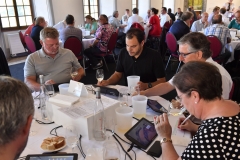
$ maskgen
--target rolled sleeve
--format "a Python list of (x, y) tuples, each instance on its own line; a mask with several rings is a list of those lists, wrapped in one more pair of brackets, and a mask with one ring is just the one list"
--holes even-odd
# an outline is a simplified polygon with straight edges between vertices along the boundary
[(192, 32), (197, 32), (196, 23), (196, 21), (195, 21), (192, 26), (191, 29)]
[(25, 63), (23, 70), (24, 68), (24, 76), (25, 78), (29, 76), (36, 76), (37, 75), (36, 72), (35, 67), (34, 63), (35, 65), (33, 55), (29, 55), (26, 60)]

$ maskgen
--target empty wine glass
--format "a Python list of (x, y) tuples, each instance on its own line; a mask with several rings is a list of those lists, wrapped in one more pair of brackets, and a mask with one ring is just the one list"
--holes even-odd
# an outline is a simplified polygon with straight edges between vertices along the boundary
[(104, 70), (102, 69), (97, 69), (96, 72), (96, 77), (99, 83), (100, 82), (104, 79)]
[(120, 103), (120, 107), (126, 106), (127, 108), (128, 104), (128, 89), (124, 88), (120, 88), (119, 90), (118, 88), (119, 94), (119, 95), (118, 99)]
[(55, 93), (54, 88), (52, 84), (47, 84), (45, 85), (47, 92), (47, 93), (50, 97), (54, 96)]
[(66, 127), (66, 134), (65, 138), (66, 138), (67, 145), (72, 148), (72, 152), (74, 152), (74, 148), (77, 146), (79, 139), (78, 139), (79, 137), (77, 132), (74, 126), (70, 125)]
[(72, 66), (70, 73), (73, 80), (78, 74), (78, 69), (77, 69), (73, 67)]
[(120, 151), (119, 146), (116, 141), (110, 140), (106, 142), (103, 145), (103, 159), (106, 160), (119, 160), (121, 159), (120, 155)]

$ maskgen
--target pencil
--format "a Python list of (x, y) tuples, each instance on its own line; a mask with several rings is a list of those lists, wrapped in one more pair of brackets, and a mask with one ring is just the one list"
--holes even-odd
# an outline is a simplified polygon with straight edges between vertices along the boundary
[(190, 115), (179, 125), (182, 125), (191, 117), (191, 113)]

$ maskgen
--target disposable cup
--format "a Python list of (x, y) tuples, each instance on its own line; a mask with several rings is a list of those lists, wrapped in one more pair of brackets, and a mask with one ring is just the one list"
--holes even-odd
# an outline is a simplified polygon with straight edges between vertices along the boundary
[(142, 95), (135, 95), (137, 96), (133, 96), (132, 99), (133, 112), (134, 116), (135, 117), (139, 119), (144, 118), (142, 117), (146, 117), (146, 113), (147, 101), (147, 97)]
[(127, 107), (119, 107), (115, 109), (116, 114), (117, 124), (118, 131), (125, 133), (126, 132), (132, 127), (132, 122), (133, 108)]
[(129, 92), (131, 92), (131, 89), (137, 86), (137, 84), (140, 80), (140, 76), (138, 76), (132, 75), (134, 76), (129, 76), (127, 77), (128, 87)]
[(69, 83), (63, 83), (65, 84), (61, 84), (57, 87), (59, 87), (59, 93), (63, 95), (68, 95), (68, 93)]

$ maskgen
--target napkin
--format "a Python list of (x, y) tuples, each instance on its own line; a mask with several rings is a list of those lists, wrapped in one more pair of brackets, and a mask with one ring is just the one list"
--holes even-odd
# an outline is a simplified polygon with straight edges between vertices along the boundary
[(79, 98), (77, 97), (70, 96), (58, 94), (57, 93), (54, 97), (50, 97), (49, 100), (49, 102), (52, 102), (61, 104), (65, 105), (70, 106), (77, 102), (78, 102)]

